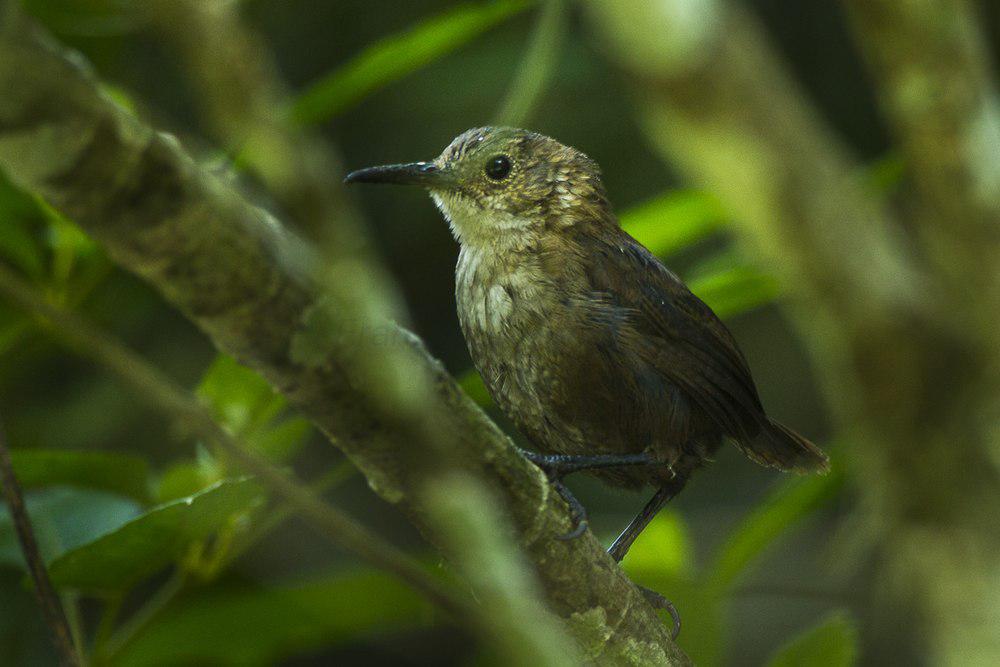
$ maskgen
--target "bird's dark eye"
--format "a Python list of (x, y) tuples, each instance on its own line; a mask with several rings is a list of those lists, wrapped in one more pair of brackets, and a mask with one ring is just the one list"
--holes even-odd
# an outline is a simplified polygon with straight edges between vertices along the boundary
[(500, 154), (489, 159), (486, 164), (485, 173), (489, 179), (498, 181), (502, 180), (508, 176), (512, 168), (511, 160), (506, 156)]

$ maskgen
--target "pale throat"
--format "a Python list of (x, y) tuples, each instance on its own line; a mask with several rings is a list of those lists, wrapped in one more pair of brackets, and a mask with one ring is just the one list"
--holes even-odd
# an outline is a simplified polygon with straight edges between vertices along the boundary
[(498, 252), (513, 250), (530, 243), (534, 235), (535, 225), (528, 219), (486, 206), (481, 207), (466, 197), (443, 191), (430, 191), (431, 197), (448, 222), (454, 237), (460, 244), (480, 248), (488, 248)]

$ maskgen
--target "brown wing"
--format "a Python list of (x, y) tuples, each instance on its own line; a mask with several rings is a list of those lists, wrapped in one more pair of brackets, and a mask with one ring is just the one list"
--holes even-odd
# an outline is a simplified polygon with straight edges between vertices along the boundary
[(668, 380), (678, 387), (728, 435), (747, 442), (758, 435), (766, 418), (746, 361), (729, 331), (708, 306), (697, 297), (647, 250), (622, 230), (613, 237), (597, 239), (602, 260), (586, 268), (593, 290), (616, 305), (631, 312), (630, 322), (646, 346), (649, 363)]

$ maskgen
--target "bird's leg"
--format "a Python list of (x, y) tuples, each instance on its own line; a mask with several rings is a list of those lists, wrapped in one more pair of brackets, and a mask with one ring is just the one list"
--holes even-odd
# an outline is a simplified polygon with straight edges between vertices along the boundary
[(545, 472), (551, 480), (561, 479), (566, 476), (579, 471), (647, 465), (663, 465), (663, 462), (647, 453), (629, 454), (568, 455), (562, 454), (541, 454), (522, 449), (522, 454)]
[[(622, 560), (635, 540), (656, 515), (662, 507), (681, 491), (686, 482), (686, 477), (679, 477), (675, 476), (671, 481), (661, 487), (650, 500), (619, 536), (608, 550), (609, 555), (618, 563)], [(638, 586), (640, 590), (655, 609), (664, 609), (670, 614), (673, 623), (672, 634), (672, 639), (676, 640), (681, 628), (681, 619), (679, 613), (673, 603), (661, 594), (642, 586)]]
[(616, 562), (620, 562), (625, 556), (632, 544), (665, 504), (680, 492), (686, 482), (686, 477), (676, 476), (672, 480), (662, 486), (613, 543), (608, 552)]
[(574, 528), (569, 533), (556, 537), (561, 540), (575, 539), (584, 533), (588, 524), (586, 510), (562, 481), (565, 476), (579, 471), (642, 465), (661, 465), (663, 464), (647, 453), (616, 455), (583, 455), (541, 454), (521, 449), (522, 454), (540, 468), (546, 475), (556, 490), (569, 506), (574, 524)]

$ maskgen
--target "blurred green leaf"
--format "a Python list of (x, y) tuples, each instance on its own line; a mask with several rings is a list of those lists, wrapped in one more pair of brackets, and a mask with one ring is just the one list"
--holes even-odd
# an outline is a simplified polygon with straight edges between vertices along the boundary
[(44, 217), (40, 212), (34, 199), (16, 187), (0, 171), (0, 255), (34, 279), (40, 278), (45, 273), (45, 259), (43, 246), (36, 233)]
[(689, 283), (689, 288), (722, 318), (730, 317), (770, 302), (779, 296), (781, 291), (779, 281), (773, 276), (766, 274), (748, 266), (732, 266), (713, 273), (694, 278)]
[(708, 580), (714, 587), (727, 588), (737, 581), (748, 565), (790, 528), (835, 494), (843, 483), (842, 475), (835, 465), (832, 471), (825, 475), (816, 475), (788, 479), (782, 482), (774, 492), (751, 512), (725, 542), (708, 574)]
[(641, 580), (647, 573), (653, 571), (673, 577), (691, 576), (694, 564), (694, 549), (690, 534), (679, 513), (667, 510), (660, 512), (642, 533), (628, 553), (623, 562), (623, 566), (626, 572)]
[(29, 226), (23, 222), (4, 215), (0, 209), (0, 254), (30, 277), (36, 279), (40, 278), (44, 273), (44, 256), (39, 243), (32, 233)]
[(245, 666), (277, 664), (282, 658), (301, 651), (361, 640), (375, 634), (427, 625), (430, 608), (416, 593), (385, 574), (366, 571), (337, 575), (293, 587), (207, 591), (179, 601), (167, 609), (123, 649), (114, 664), (133, 667), (172, 664), (200, 664)]
[(113, 531), (62, 555), (51, 564), (50, 571), (53, 581), (58, 587), (103, 592), (123, 591), (181, 557), (192, 543), (204, 539), (255, 507), (264, 499), (259, 486), (249, 478), (222, 482), (202, 492), (152, 509)]
[(12, 451), (13, 466), (21, 484), (25, 489), (56, 485), (67, 485), (102, 490), (132, 498), (143, 503), (150, 501), (149, 484), (149, 470), (146, 461), (137, 456), (112, 452), (63, 450), (41, 450), (33, 449)]
[(559, 58), (560, 51), (566, 35), (569, 14), (565, 0), (543, 0), (536, 25), (518, 70), (497, 116), (496, 125), (516, 126), (521, 127), (525, 126), (540, 97), (544, 94)]
[(169, 467), (162, 475), (157, 486), (156, 496), (157, 502), (164, 503), (193, 495), (222, 480), (225, 474), (220, 465), (206, 457), (194, 462), (188, 461), (179, 462)]
[(66, 284), (73, 276), (74, 269), (83, 261), (89, 260), (100, 254), (95, 243), (74, 224), (63, 218), (57, 212), (51, 211), (49, 230), (50, 242), (52, 249), (52, 266), (51, 271), (53, 280), (58, 284)]
[(240, 364), (230, 356), (219, 354), (204, 375), (197, 389), (197, 394), (220, 422), (236, 433), (241, 434), (259, 428), (278, 415), (286, 405), (286, 400), (278, 393), (256, 372)]
[[(138, 515), (142, 509), (134, 500), (101, 491), (62, 487), (53, 487), (26, 493), (26, 504), (43, 557), (50, 562), (69, 550), (90, 542), (98, 536), (114, 530)], [(23, 561), (18, 542), (5, 505), (0, 505), (0, 562), (23, 568)]]
[(375, 90), (395, 81), (458, 48), (487, 30), (528, 7), (531, 3), (526, 0), (496, 0), (496, 1), (465, 4), (422, 22), (405, 32), (387, 37), (370, 46), (349, 62), (335, 70), (311, 86), (297, 98), (292, 107), (292, 117), (296, 122), (306, 124), (322, 122), (342, 112)]
[(862, 180), (872, 191), (878, 194), (890, 194), (902, 183), (906, 173), (906, 164), (902, 156), (894, 152), (890, 152), (862, 167)]
[(724, 209), (715, 197), (708, 192), (692, 191), (671, 191), (630, 209), (620, 216), (622, 227), (655, 255), (662, 258), (676, 252), (724, 227), (727, 219)]
[(859, 643), (858, 635), (855, 623), (846, 612), (840, 611), (831, 614), (817, 625), (799, 635), (777, 651), (767, 663), (768, 667), (850, 667), (857, 662)]
[(300, 450), (312, 428), (307, 420), (297, 417), (276, 421), (287, 405), (287, 400), (270, 386), (260, 375), (226, 355), (218, 355), (204, 375), (197, 391), (198, 396), (205, 402), (218, 420), (244, 439), (253, 448), (263, 453), (273, 460), (287, 461)]
[(22, 311), (11, 306), (7, 303), (0, 300), (0, 356), (15, 346), (32, 327), (33, 323)]
[(132, 0), (24, 0), (25, 8), (38, 20), (57, 33), (90, 37), (106, 37), (118, 35), (136, 30), (146, 22), (145, 13), (137, 10), (143, 5)]
[(251, 439), (251, 445), (271, 459), (277, 461), (287, 461), (294, 457), (301, 449), (312, 430), (312, 424), (307, 420), (300, 417), (292, 417), (254, 435)]

